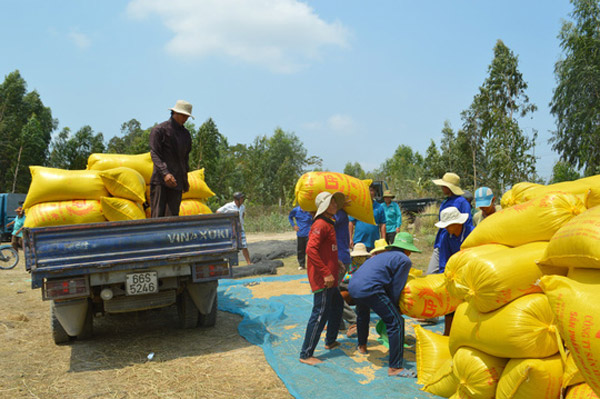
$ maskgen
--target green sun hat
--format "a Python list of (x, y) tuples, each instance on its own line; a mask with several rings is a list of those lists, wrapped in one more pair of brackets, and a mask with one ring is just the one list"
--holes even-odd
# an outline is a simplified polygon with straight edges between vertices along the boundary
[(394, 242), (386, 247), (389, 249), (394, 247), (397, 248), (404, 249), (408, 250), (412, 252), (421, 253), (422, 251), (415, 247), (413, 243), (413, 237), (410, 233), (406, 232), (397, 233)]

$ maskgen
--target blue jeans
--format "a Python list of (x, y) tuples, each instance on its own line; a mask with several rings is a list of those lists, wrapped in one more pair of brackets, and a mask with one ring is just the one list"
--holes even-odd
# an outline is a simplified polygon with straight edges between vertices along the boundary
[(403, 368), (404, 320), (399, 312), (397, 307), (387, 295), (383, 293), (376, 293), (368, 297), (362, 298), (355, 298), (357, 315), (357, 332), (359, 345), (366, 345), (368, 339), (369, 333), (370, 313), (371, 309), (384, 321), (387, 331), (389, 343), (389, 368)]
[(338, 287), (333, 287), (322, 290), (313, 294), (313, 308), (307, 325), (305, 337), (300, 354), (300, 359), (306, 359), (312, 357), (326, 323), (328, 327), (326, 335), (325, 345), (329, 345), (336, 341), (342, 316), (343, 306), (344, 301), (339, 291)]

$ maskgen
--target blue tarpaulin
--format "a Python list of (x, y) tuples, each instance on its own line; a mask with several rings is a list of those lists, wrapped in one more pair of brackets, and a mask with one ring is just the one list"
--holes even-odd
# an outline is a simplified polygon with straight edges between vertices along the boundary
[[(323, 337), (314, 355), (325, 362), (314, 367), (299, 362), (299, 354), (312, 306), (312, 296), (306, 276), (277, 276), (232, 280), (221, 280), (219, 290), (219, 309), (244, 316), (238, 328), (241, 335), (251, 343), (262, 347), (268, 362), (284, 383), (291, 394), (297, 398), (347, 398), (351, 397), (372, 398), (438, 398), (421, 390), (415, 379), (387, 376), (388, 349), (376, 340), (379, 336), (375, 330), (378, 317), (373, 312), (368, 346), (369, 354), (363, 355), (356, 351), (357, 337), (349, 338), (341, 331), (338, 340), (342, 344), (332, 350), (325, 350)], [(406, 317), (406, 335), (404, 355), (406, 367), (415, 369), (415, 343), (413, 327), (416, 322)], [(440, 333), (444, 323), (426, 327)]]

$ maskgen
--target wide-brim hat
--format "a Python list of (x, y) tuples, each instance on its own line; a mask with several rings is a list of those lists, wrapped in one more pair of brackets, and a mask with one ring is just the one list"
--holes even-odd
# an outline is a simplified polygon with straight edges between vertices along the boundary
[(457, 195), (461, 195), (465, 192), (459, 187), (460, 181), (460, 177), (454, 173), (449, 172), (444, 174), (442, 179), (432, 180), (435, 185), (441, 186), (445, 186), (449, 188), (453, 194)]
[(422, 251), (417, 248), (414, 244), (413, 236), (407, 232), (401, 232), (397, 233), (395, 239), (393, 243), (387, 246), (387, 249), (396, 248), (404, 249), (412, 252), (421, 253)]
[(378, 253), (387, 249), (387, 241), (384, 239), (379, 239), (374, 242), (374, 250), (373, 248), (370, 252), (371, 255)]
[(341, 192), (336, 192), (332, 193), (328, 192), (320, 192), (315, 199), (315, 203), (317, 210), (315, 214), (315, 218), (325, 212), (328, 208), (332, 199), (336, 201), (338, 208), (338, 210), (343, 208), (344, 203), (345, 199), (345, 195)]
[(467, 221), (469, 217), (469, 213), (461, 213), (459, 209), (455, 207), (449, 207), (442, 210), (440, 214), (440, 221), (434, 225), (439, 228), (444, 228), (452, 224), (463, 224)]
[(481, 187), (475, 191), (475, 208), (483, 207), (487, 207), (491, 205), (494, 198), (493, 192), (490, 188), (486, 187)]
[(363, 256), (368, 257), (372, 255), (367, 251), (366, 246), (364, 243), (358, 243), (356, 244), (355, 244), (353, 249), (350, 253), (351, 258), (352, 257), (358, 257)]
[(392, 190), (385, 190), (382, 196), (384, 198), (388, 197), (391, 198), (395, 198), (395, 195), (390, 191)]
[(182, 100), (177, 100), (177, 101), (174, 107), (169, 109), (173, 112), (189, 116), (190, 117), (194, 118), (192, 115), (192, 104), (186, 101)]

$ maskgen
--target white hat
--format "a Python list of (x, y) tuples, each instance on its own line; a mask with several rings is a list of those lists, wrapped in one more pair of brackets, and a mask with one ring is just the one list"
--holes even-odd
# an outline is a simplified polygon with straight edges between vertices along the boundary
[(174, 107), (169, 109), (173, 112), (189, 116), (190, 117), (195, 118), (191, 115), (192, 111), (192, 104), (186, 101), (182, 100), (177, 100), (177, 101)]
[(460, 178), (457, 174), (449, 172), (450, 173), (445, 173), (442, 179), (433, 180), (433, 183), (439, 186), (446, 186), (451, 190), (453, 194), (457, 195), (461, 195), (465, 192), (459, 187), (460, 182)]
[(315, 203), (317, 210), (315, 214), (315, 218), (326, 211), (330, 204), (332, 197), (336, 202), (338, 206), (338, 209), (342, 209), (344, 204), (345, 199), (345, 195), (341, 192), (329, 193), (331, 192), (320, 192), (315, 199)]
[(441, 228), (445, 228), (452, 224), (463, 224), (467, 221), (469, 217), (469, 213), (462, 213), (455, 207), (449, 207), (442, 210), (440, 214), (440, 221), (435, 224), (436, 227)]

